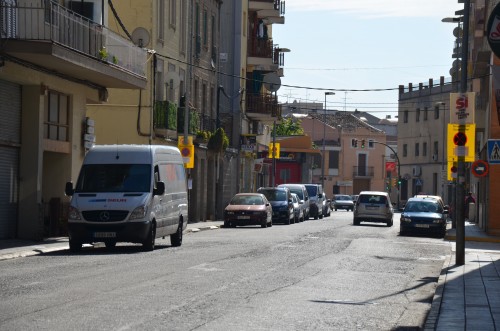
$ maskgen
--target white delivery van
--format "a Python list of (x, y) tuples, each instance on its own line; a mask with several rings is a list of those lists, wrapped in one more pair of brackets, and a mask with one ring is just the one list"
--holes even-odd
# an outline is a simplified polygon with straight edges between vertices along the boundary
[(93, 147), (86, 155), (75, 188), (71, 182), (66, 183), (66, 194), (71, 197), (68, 219), (69, 248), (73, 252), (79, 251), (84, 243), (104, 242), (107, 248), (113, 248), (117, 242), (142, 243), (144, 249), (150, 251), (154, 249), (155, 238), (169, 236), (172, 246), (181, 246), (183, 233), (186, 228), (188, 220), (188, 203), (185, 171), (182, 158), (178, 148), (166, 146), (134, 145), (102, 145)]

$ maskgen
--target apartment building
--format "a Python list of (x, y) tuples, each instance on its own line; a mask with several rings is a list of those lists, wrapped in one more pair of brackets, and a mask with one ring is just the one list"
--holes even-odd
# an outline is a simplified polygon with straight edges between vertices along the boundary
[(1, 2), (0, 53), (0, 133), (0, 239), (10, 238), (36, 239), (61, 233), (66, 211), (64, 207), (64, 186), (66, 181), (75, 180), (87, 148), (94, 142), (93, 122), (87, 120), (86, 108), (88, 103), (102, 104), (107, 101), (110, 89), (136, 90), (145, 88), (147, 81), (145, 67), (147, 52), (108, 28), (108, 7), (103, 0), (88, 1), (83, 4), (67, 1), (20, 0)]

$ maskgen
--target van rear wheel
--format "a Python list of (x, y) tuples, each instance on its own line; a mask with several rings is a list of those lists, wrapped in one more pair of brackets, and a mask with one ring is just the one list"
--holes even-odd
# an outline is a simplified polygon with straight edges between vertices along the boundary
[(179, 222), (178, 228), (175, 234), (170, 235), (171, 245), (175, 247), (178, 247), (182, 245), (183, 231), (183, 222), (181, 219)]
[(150, 226), (150, 227), (147, 238), (146, 239), (143, 243), (143, 247), (144, 251), (153, 251), (155, 246), (156, 229), (156, 225), (153, 221)]

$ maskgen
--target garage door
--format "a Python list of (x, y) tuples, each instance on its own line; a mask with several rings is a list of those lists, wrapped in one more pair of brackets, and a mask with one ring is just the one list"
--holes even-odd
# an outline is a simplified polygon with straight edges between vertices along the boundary
[(18, 199), (18, 178), (21, 118), (21, 86), (0, 80), (0, 119), (0, 239), (13, 238), (16, 234)]

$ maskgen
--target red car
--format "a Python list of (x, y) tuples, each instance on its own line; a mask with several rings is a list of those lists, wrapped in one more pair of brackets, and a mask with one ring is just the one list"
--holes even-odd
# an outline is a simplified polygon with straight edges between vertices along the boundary
[(260, 193), (238, 193), (233, 197), (224, 211), (224, 228), (231, 227), (251, 225), (260, 225), (263, 229), (268, 226), (272, 226), (272, 207), (270, 203), (264, 195)]

